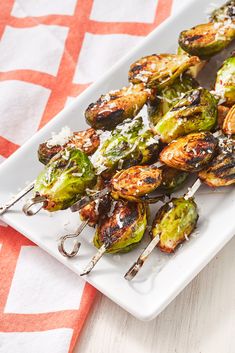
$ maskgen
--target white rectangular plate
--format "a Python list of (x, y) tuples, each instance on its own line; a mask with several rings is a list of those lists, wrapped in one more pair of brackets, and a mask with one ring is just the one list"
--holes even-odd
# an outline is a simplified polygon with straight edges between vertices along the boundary
[[(129, 254), (121, 255), (105, 255), (94, 270), (86, 279), (103, 293), (136, 317), (143, 320), (150, 320), (157, 316), (231, 238), (235, 232), (235, 223), (233, 219), (235, 212), (235, 191), (233, 187), (213, 192), (204, 186), (197, 194), (196, 200), (199, 206), (200, 216), (197, 234), (172, 256), (162, 254), (156, 249), (139, 274), (131, 283), (126, 281), (123, 276), (126, 271), (140, 252), (144, 244)], [(66, 108), (54, 119), (35, 135), (0, 167), (0, 199), (1, 203), (9, 199), (10, 194), (15, 193), (29, 181), (34, 180), (42, 167), (37, 160), (37, 150), (39, 143), (50, 137), (52, 131), (59, 131), (62, 126), (69, 125), (72, 130), (81, 130), (86, 128), (83, 112), (90, 102), (95, 101), (101, 93), (105, 93), (112, 89), (116, 89), (127, 84), (127, 74), (129, 66), (133, 61), (144, 55), (155, 53), (174, 52), (177, 46), (177, 39), (180, 31), (206, 20), (206, 11), (210, 1), (200, 0), (188, 1), (187, 6), (176, 16), (166, 21), (153, 32), (137, 47), (117, 64), (100, 80), (89, 88), (77, 98), (75, 103)], [(34, 217), (27, 217), (21, 212), (22, 202), (16, 205), (7, 213), (1, 219), (19, 231), (72, 270), (79, 274), (96, 250), (91, 243), (94, 229), (86, 229), (82, 236), (82, 245), (80, 255), (73, 259), (65, 259), (58, 253), (56, 241), (59, 235), (67, 234), (64, 224), (68, 223), (67, 230), (73, 231), (79, 223), (79, 216), (68, 211), (58, 212), (50, 216), (44, 211)], [(225, 1), (217, 1), (218, 6)]]

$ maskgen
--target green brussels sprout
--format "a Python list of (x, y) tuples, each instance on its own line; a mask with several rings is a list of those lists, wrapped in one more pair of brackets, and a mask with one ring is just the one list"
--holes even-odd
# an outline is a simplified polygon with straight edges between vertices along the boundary
[(235, 28), (232, 22), (227, 20), (219, 22), (210, 22), (205, 24), (201, 24), (194, 27), (190, 29), (181, 32), (179, 38), (179, 44), (182, 49), (191, 55), (195, 55), (202, 59), (207, 59), (223, 50), (224, 48), (228, 46), (235, 37)]
[(96, 129), (112, 130), (115, 126), (127, 119), (135, 117), (150, 97), (151, 95), (151, 90), (146, 90), (144, 84), (139, 85), (131, 85), (116, 91), (112, 91), (107, 94), (103, 95), (98, 99), (96, 103), (91, 103), (88, 107), (85, 112), (85, 116), (87, 123), (91, 126)]
[[(199, 73), (203, 68), (207, 62), (208, 61), (204, 60), (198, 59), (200, 60), (196, 65), (189, 67), (188, 71), (187, 71), (189, 75), (193, 77), (193, 78), (197, 78), (197, 77)], [(179, 46), (178, 45), (177, 54), (180, 55), (186, 55), (190, 56), (190, 54), (185, 51)]]
[(52, 157), (53, 157), (63, 149), (67, 146), (73, 146), (81, 150), (88, 155), (93, 154), (99, 145), (99, 137), (97, 133), (92, 127), (88, 129), (83, 131), (75, 132), (65, 140), (63, 144), (58, 144), (58, 142), (53, 142), (53, 138), (39, 145), (38, 152), (38, 158), (40, 162), (44, 164), (48, 164)]
[(203, 168), (211, 161), (215, 154), (217, 149), (218, 141), (211, 133), (207, 132), (203, 132), (199, 133), (193, 133), (173, 141), (162, 150), (160, 154), (160, 160), (164, 163), (170, 167), (188, 172), (195, 172), (200, 170)]
[(215, 9), (212, 13), (210, 17), (210, 20), (213, 22), (218, 22), (226, 20), (226, 19), (229, 20), (229, 19), (234, 21), (235, 19), (235, 1), (233, 0), (229, 0), (231, 1), (228, 1), (223, 5), (217, 9)]
[(225, 99), (225, 103), (223, 104), (230, 106), (234, 104), (235, 104), (235, 56), (234, 56), (225, 60), (221, 68), (218, 70), (217, 75), (215, 86), (215, 92), (223, 98)]
[(219, 138), (219, 147), (220, 151), (216, 158), (215, 156), (209, 166), (199, 172), (198, 175), (201, 180), (209, 186), (214, 187), (220, 187), (235, 184), (235, 141), (231, 139)]
[(188, 55), (166, 54), (152, 54), (154, 55), (147, 56), (140, 59), (131, 65), (129, 72), (129, 81), (133, 83), (133, 84), (144, 83), (149, 87), (154, 87), (160, 90), (167, 86), (171, 85), (175, 80), (178, 77), (184, 72), (188, 70), (192, 66), (196, 65), (200, 62), (199, 58), (195, 57), (189, 57)]
[(227, 135), (235, 135), (235, 105), (233, 105), (231, 109), (228, 112), (223, 122), (223, 132)]
[(147, 216), (148, 210), (146, 205), (142, 203), (138, 203), (118, 201), (114, 201), (113, 207), (111, 207), (112, 212), (105, 217), (99, 220), (97, 228), (93, 241), (95, 247), (99, 248), (105, 243), (107, 253), (122, 253), (131, 251), (134, 247), (138, 245), (142, 239), (144, 234), (147, 227)]
[(192, 233), (196, 226), (198, 218), (198, 213), (196, 204), (192, 198), (186, 200), (186, 199), (182, 197), (173, 199), (169, 202), (160, 208), (160, 209), (157, 213), (153, 222), (151, 233), (152, 238), (159, 237), (159, 241), (158, 246), (160, 250), (164, 252), (171, 253), (175, 250), (177, 246), (183, 242)]
[(96, 180), (95, 172), (92, 164), (86, 155), (78, 149), (72, 147), (68, 147), (61, 151), (60, 155), (47, 164), (43, 171), (39, 175), (35, 183), (34, 190), (37, 196), (45, 197), (44, 208), (49, 212), (65, 209), (69, 207), (74, 203), (79, 200), (81, 196), (85, 194), (86, 188), (90, 188), (95, 184)]
[(208, 131), (212, 129), (215, 125), (217, 121), (217, 101), (213, 95), (207, 90), (202, 88), (198, 88), (189, 92), (171, 108), (157, 124), (153, 129), (155, 133), (159, 135), (162, 142), (165, 143), (169, 143), (178, 137), (183, 136), (189, 133), (193, 132)]
[(160, 186), (160, 189), (165, 192), (163, 193), (170, 194), (178, 190), (183, 186), (189, 175), (189, 173), (182, 171), (169, 167), (166, 165), (163, 166), (159, 168), (162, 172), (162, 182)]
[(155, 139), (152, 131), (146, 130), (141, 117), (137, 117), (136, 119), (130, 120), (118, 125), (115, 130), (111, 132), (107, 138), (101, 143), (99, 148), (91, 158), (94, 165), (98, 175), (105, 171), (113, 171), (111, 170), (126, 168), (132, 165), (139, 164), (149, 163), (158, 156), (159, 142)]
[(148, 194), (156, 190), (157, 187), (161, 184), (162, 178), (162, 171), (153, 165), (154, 166), (134, 166), (116, 173), (110, 182), (112, 191), (111, 194), (114, 199), (122, 198), (131, 201), (141, 201), (141, 197), (143, 197)]
[(197, 81), (187, 74), (183, 74), (177, 78), (170, 86), (165, 88), (160, 92), (156, 96), (154, 104), (148, 103), (148, 113), (150, 122), (155, 126), (163, 116), (179, 101), (186, 92), (190, 91), (194, 88), (198, 87)]

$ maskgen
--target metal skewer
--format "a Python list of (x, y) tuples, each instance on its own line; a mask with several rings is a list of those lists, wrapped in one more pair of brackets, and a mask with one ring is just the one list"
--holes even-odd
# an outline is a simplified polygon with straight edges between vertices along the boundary
[(106, 252), (107, 248), (106, 244), (103, 244), (99, 249), (95, 255), (94, 255), (89, 263), (86, 267), (84, 271), (79, 275), (82, 276), (89, 274), (94, 267), (101, 258), (105, 252)]
[(59, 251), (63, 256), (71, 258), (75, 256), (78, 252), (80, 248), (81, 244), (78, 240), (75, 242), (73, 248), (71, 252), (68, 252), (65, 248), (65, 241), (68, 239), (74, 239), (78, 237), (87, 225), (89, 221), (90, 220), (87, 220), (82, 222), (75, 232), (75, 233), (65, 235), (60, 237), (58, 241), (58, 249)]
[[(129, 269), (124, 276), (125, 279), (129, 281), (133, 279), (139, 271), (151, 253), (157, 245), (159, 243), (160, 239), (159, 237), (154, 237), (150, 243), (147, 246), (138, 258), (136, 262)], [(187, 200), (193, 197), (196, 192), (202, 184), (201, 180), (198, 178), (194, 183), (191, 188), (189, 188), (188, 192), (184, 195), (184, 199)]]
[(0, 207), (0, 215), (4, 214), (5, 212), (21, 199), (28, 193), (33, 189), (35, 181), (34, 181), (29, 184), (16, 195), (11, 198), (6, 204)]

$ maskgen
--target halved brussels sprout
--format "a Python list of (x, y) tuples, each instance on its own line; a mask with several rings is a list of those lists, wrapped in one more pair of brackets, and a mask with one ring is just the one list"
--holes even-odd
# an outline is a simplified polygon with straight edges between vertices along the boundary
[(217, 101), (213, 95), (207, 90), (202, 88), (198, 88), (189, 92), (185, 94), (183, 98), (176, 103), (164, 116), (157, 124), (153, 129), (155, 133), (159, 135), (162, 142), (165, 143), (169, 143), (178, 137), (183, 136), (189, 133), (193, 132), (208, 131), (212, 129), (215, 125), (217, 120)]
[(162, 178), (162, 171), (154, 166), (134, 166), (127, 169), (119, 172), (115, 174), (111, 181), (111, 187), (112, 191), (111, 194), (114, 199), (118, 199), (122, 198), (131, 201), (140, 201), (141, 197), (154, 191), (161, 184)]
[(160, 160), (167, 165), (173, 168), (185, 171), (191, 172), (195, 172), (200, 170), (208, 164), (213, 158), (217, 148), (218, 142), (216, 138), (211, 133), (207, 132), (203, 132), (199, 133), (193, 133), (188, 135), (184, 137), (179, 138), (168, 145), (161, 151), (160, 156)]
[(39, 175), (35, 183), (34, 190), (37, 195), (45, 197), (44, 208), (49, 212), (65, 209), (69, 207), (81, 197), (85, 194), (86, 188), (92, 187), (96, 182), (96, 178), (94, 169), (89, 159), (83, 152), (78, 149), (70, 147), (68, 147), (61, 151), (60, 156), (48, 163), (44, 169)]
[(219, 139), (220, 152), (212, 161), (208, 167), (200, 171), (198, 175), (201, 180), (208, 185), (212, 187), (220, 187), (235, 184), (235, 141), (231, 139), (223, 138)]
[(229, 111), (229, 107), (224, 106), (222, 105), (218, 105), (217, 109), (218, 111), (218, 125), (221, 130), (223, 127), (224, 121)]
[(159, 169), (162, 170), (162, 182), (160, 188), (160, 189), (164, 191), (164, 193), (170, 194), (180, 189), (184, 184), (188, 177), (189, 173), (172, 168), (166, 165), (163, 166)]
[(198, 218), (198, 213), (196, 204), (192, 198), (187, 200), (182, 197), (173, 199), (169, 202), (160, 208), (155, 217), (153, 223), (151, 232), (152, 238), (159, 237), (159, 241), (158, 246), (162, 252), (173, 253), (177, 246), (183, 242), (192, 232), (195, 229)]
[[(206, 60), (202, 60), (200, 59), (199, 63), (193, 66), (192, 66), (188, 69), (188, 73), (194, 78), (198, 78), (197, 77), (199, 73), (203, 68), (206, 64), (207, 62)], [(182, 55), (186, 55), (190, 56), (190, 54), (185, 51), (179, 46), (178, 45), (177, 54)]]
[(111, 207), (112, 212), (108, 213), (106, 216), (99, 221), (95, 235), (93, 241), (94, 245), (99, 249), (104, 243), (106, 246), (106, 252), (108, 253), (129, 252), (133, 248), (139, 244), (142, 239), (146, 229), (147, 225), (147, 206), (142, 203), (138, 203), (118, 201), (114, 201), (113, 207)]
[(225, 103), (223, 104), (230, 106), (234, 104), (235, 104), (235, 57), (231, 57), (227, 59), (226, 59), (223, 64), (221, 68), (218, 70), (217, 75), (215, 86), (215, 91), (220, 97), (225, 99)]
[(194, 27), (190, 29), (181, 32), (179, 38), (179, 44), (182, 49), (191, 55), (195, 55), (202, 59), (207, 59), (223, 50), (223, 49), (229, 45), (231, 41), (235, 38), (235, 28), (232, 22), (223, 21), (221, 22), (210, 22), (205, 24), (201, 24)]
[(151, 91), (145, 89), (145, 87), (142, 83), (138, 85), (131, 85), (127, 87), (124, 87), (120, 90), (112, 91), (107, 94), (103, 95), (98, 99), (96, 103), (91, 103), (88, 107), (85, 112), (85, 117), (88, 124), (94, 128), (97, 129), (111, 130), (126, 119), (135, 117), (147, 101), (151, 96)]
[(100, 147), (92, 157), (91, 159), (95, 168), (96, 168), (98, 174), (117, 169), (127, 168), (128, 167), (137, 164), (149, 163), (156, 159), (158, 155), (159, 146), (159, 142), (155, 139), (152, 131), (146, 130), (141, 117), (138, 117), (133, 120), (129, 120), (117, 126), (115, 130), (111, 132), (109, 136), (100, 144)]
[(140, 59), (131, 65), (129, 72), (129, 81), (133, 83), (133, 84), (144, 83), (149, 87), (155, 87), (159, 90), (161, 90), (165, 87), (168, 86), (174, 82), (176, 78), (180, 76), (184, 72), (188, 70), (188, 68), (197, 64), (201, 61), (196, 57), (189, 57), (188, 55), (166, 54), (152, 54), (154, 55), (147, 56)]
[(211, 21), (218, 22), (224, 21), (224, 20), (228, 19), (235, 20), (235, 1), (233, 0), (229, 0), (231, 1), (228, 1), (223, 5), (217, 9), (215, 9), (212, 13), (210, 17)]
[(190, 91), (194, 88), (198, 87), (197, 81), (187, 74), (183, 74), (178, 77), (169, 87), (164, 88), (161, 92), (157, 92), (156, 98), (154, 102), (153, 101), (149, 102), (148, 107), (148, 113), (149, 119), (153, 125), (156, 125), (163, 116), (183, 97), (186, 92)]
[[(99, 219), (105, 216), (110, 209), (111, 205), (111, 199), (110, 195), (106, 195), (90, 203), (82, 208), (79, 212), (79, 214), (81, 221), (88, 221), (88, 225), (92, 227), (95, 227)], [(93, 189), (95, 192), (95, 190), (99, 191), (105, 188), (105, 184), (106, 184), (103, 178), (99, 176), (97, 179), (97, 183)]]
[(75, 132), (69, 137), (67, 141), (61, 144), (55, 143), (50, 139), (46, 142), (39, 145), (38, 152), (38, 158), (40, 162), (44, 164), (48, 164), (52, 157), (53, 157), (63, 149), (67, 146), (73, 146), (79, 149), (88, 155), (93, 154), (98, 147), (100, 142), (99, 137), (97, 133), (92, 127), (88, 129), (83, 131)]
[(229, 111), (224, 120), (223, 125), (223, 132), (227, 135), (235, 135), (235, 104)]

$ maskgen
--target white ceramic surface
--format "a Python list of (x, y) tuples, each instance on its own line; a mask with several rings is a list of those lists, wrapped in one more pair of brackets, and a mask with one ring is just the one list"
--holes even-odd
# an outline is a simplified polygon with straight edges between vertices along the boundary
[[(104, 256), (92, 273), (85, 279), (103, 293), (136, 317), (143, 320), (150, 320), (159, 314), (166, 306), (194, 277), (232, 237), (235, 232), (235, 223), (233, 219), (235, 212), (235, 189), (231, 188), (215, 191), (202, 187), (197, 194), (196, 200), (199, 206), (200, 218), (196, 234), (187, 242), (172, 256), (162, 254), (156, 249), (137, 277), (131, 283), (124, 280), (123, 275), (143, 248), (144, 244), (129, 254), (122, 255)], [(139, 45), (107, 72), (107, 74), (78, 97), (75, 102), (66, 108), (45, 127), (36, 134), (0, 167), (0, 204), (4, 203), (12, 193), (15, 193), (29, 181), (33, 180), (42, 167), (37, 160), (36, 152), (39, 143), (50, 137), (52, 131), (59, 131), (62, 126), (69, 125), (72, 130), (80, 130), (86, 128), (83, 112), (90, 102), (95, 101), (100, 94), (127, 84), (127, 73), (130, 63), (142, 56), (156, 52), (175, 52), (177, 45), (177, 38), (180, 31), (206, 20), (206, 11), (211, 1), (195, 0), (189, 2), (178, 15), (166, 21), (154, 31)], [(26, 217), (21, 211), (22, 201), (13, 207), (11, 211), (2, 216), (2, 220), (9, 224), (78, 274), (84, 268), (91, 256), (95, 253), (95, 249), (91, 244), (93, 229), (87, 228), (82, 235), (82, 245), (80, 255), (73, 259), (65, 259), (58, 253), (56, 241), (59, 236), (75, 229), (79, 223), (79, 216), (68, 211), (58, 212), (50, 216), (44, 211), (34, 217)], [(212, 63), (204, 74), (204, 78), (209, 76), (210, 67), (214, 68), (216, 62)], [(224, 1), (215, 1), (219, 5)], [(159, 206), (154, 206), (155, 211)]]

